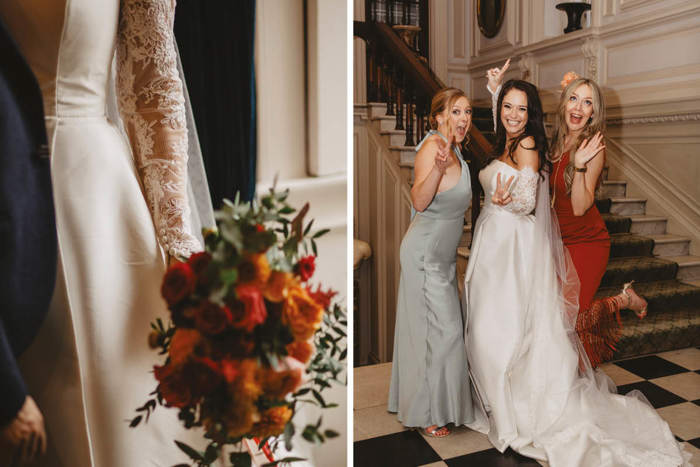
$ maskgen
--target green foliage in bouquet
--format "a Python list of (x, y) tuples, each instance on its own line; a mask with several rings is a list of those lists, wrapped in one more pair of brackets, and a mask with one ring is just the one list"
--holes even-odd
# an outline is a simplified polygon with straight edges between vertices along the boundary
[[(294, 416), (304, 403), (326, 408), (337, 407), (324, 399), (323, 394), (335, 382), (344, 385), (344, 361), (347, 355), (346, 340), (347, 319), (345, 309), (332, 299), (337, 293), (307, 284), (315, 270), (316, 240), (329, 230), (311, 233), (313, 220), (304, 225), (307, 203), (299, 213), (286, 202), (288, 191), (277, 193), (273, 187), (267, 195), (252, 203), (225, 200), (223, 209), (216, 212), (217, 230), (205, 232), (205, 250), (171, 266), (165, 274), (161, 291), (170, 311), (170, 319), (166, 324), (159, 318), (153, 323), (149, 344), (167, 358), (163, 365), (153, 367), (159, 385), (129, 424), (134, 427), (147, 420), (158, 405), (177, 408), (180, 419), (186, 428), (202, 427), (208, 444), (202, 452), (179, 441), (174, 442), (198, 466), (208, 466), (222, 456), (224, 445), (235, 446), (227, 458), (234, 467), (251, 465), (250, 453), (241, 448), (243, 440), (254, 439), (270, 459), (281, 442), (289, 452), (292, 448), (292, 437), (299, 429), (294, 423)], [(320, 419), (301, 428), (302, 438), (314, 444), (339, 436), (334, 430), (322, 428)], [(267, 464), (275, 465), (304, 459), (287, 457)]]

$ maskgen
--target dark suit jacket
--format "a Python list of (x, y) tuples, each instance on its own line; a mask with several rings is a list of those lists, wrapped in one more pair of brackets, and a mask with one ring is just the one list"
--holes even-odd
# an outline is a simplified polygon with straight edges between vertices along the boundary
[(47, 312), (53, 291), (56, 273), (56, 238), (47, 142), (42, 99), (36, 79), (1, 20), (0, 22), (0, 427), (12, 420), (22, 406), (27, 393), (16, 359), (29, 345), (35, 336)]

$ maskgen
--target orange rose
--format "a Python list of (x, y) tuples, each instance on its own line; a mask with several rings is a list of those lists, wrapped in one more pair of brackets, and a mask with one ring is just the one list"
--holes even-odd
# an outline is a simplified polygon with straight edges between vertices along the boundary
[(280, 302), (286, 298), (289, 287), (295, 284), (295, 282), (291, 273), (274, 270), (271, 274), (267, 283), (263, 291), (263, 294), (266, 299), (271, 302)]
[(236, 397), (244, 397), (252, 400), (256, 400), (262, 392), (262, 388), (258, 371), (259, 368), (256, 360), (252, 359), (246, 359), (236, 362), (237, 373), (233, 381), (229, 386), (229, 391)]
[(319, 327), (325, 310), (310, 297), (307, 291), (299, 287), (295, 287), (290, 290), (287, 298), (284, 303), (282, 318), (283, 323), (289, 326), (296, 340), (306, 340), (310, 339)]
[(267, 369), (261, 370), (261, 378), (263, 390), (268, 397), (278, 399), (282, 399), (291, 392), (297, 389), (301, 382), (302, 374), (302, 370), (298, 368), (296, 369), (278, 371), (271, 369)]
[(263, 413), (259, 422), (254, 424), (251, 431), (251, 435), (263, 438), (279, 435), (283, 432), (285, 426), (292, 416), (292, 410), (286, 406), (278, 406), (268, 409)]
[(262, 288), (268, 280), (271, 271), (265, 253), (253, 253), (245, 256), (238, 267), (239, 279), (239, 284), (248, 283), (254, 283)]
[(308, 362), (315, 350), (312, 344), (307, 341), (294, 341), (287, 345), (286, 349), (289, 355), (297, 360), (302, 363)]
[(172, 364), (177, 365), (182, 364), (186, 359), (192, 355), (195, 349), (201, 340), (201, 335), (196, 329), (179, 328), (175, 332), (170, 343), (169, 351)]

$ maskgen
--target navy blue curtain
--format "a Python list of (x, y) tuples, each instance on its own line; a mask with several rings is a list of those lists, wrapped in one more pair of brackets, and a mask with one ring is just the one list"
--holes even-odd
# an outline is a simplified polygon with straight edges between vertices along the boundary
[(255, 192), (256, 154), (256, 126), (254, 48), (255, 0), (178, 0), (174, 28), (204, 159), (213, 204), (216, 209), (221, 206), (223, 198), (233, 199), (238, 191), (244, 200), (252, 199)]

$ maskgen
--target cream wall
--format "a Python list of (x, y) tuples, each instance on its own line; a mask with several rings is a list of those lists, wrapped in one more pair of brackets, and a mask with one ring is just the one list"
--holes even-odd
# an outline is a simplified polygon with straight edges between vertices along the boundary
[[(257, 174), (257, 192), (262, 193), (268, 190), (277, 174), (279, 190), (290, 188), (289, 203), (298, 208), (308, 201), (311, 207), (306, 219), (315, 219), (314, 229), (330, 229), (329, 233), (318, 241), (318, 257), (314, 279), (338, 291), (344, 300), (347, 296), (347, 204), (346, 200), (347, 94), (347, 4), (342, 0), (307, 0), (306, 32), (303, 0), (257, 0), (256, 5), (256, 63), (258, 147)], [(347, 392), (345, 386), (336, 385), (324, 394), (325, 400), (339, 403), (337, 408), (321, 410), (307, 404), (299, 414), (297, 426), (301, 428), (308, 423), (314, 423), (323, 415), (323, 426), (341, 432), (341, 437), (328, 440), (321, 446), (308, 444), (298, 432), (294, 440), (294, 454), (310, 459), (308, 463), (294, 463), (300, 466), (308, 465), (333, 467), (345, 465), (347, 434)]]
[(648, 198), (647, 213), (669, 216), (669, 232), (692, 237), (691, 253), (700, 254), (700, 92), (700, 3), (696, 0), (591, 0), (592, 9), (583, 29), (564, 35), (565, 14), (555, 9), (556, 0), (524, 0), (508, 2), (503, 26), (496, 37), (489, 39), (480, 34), (475, 15), (475, 0), (437, 0), (446, 3), (446, 12), (435, 12), (448, 20), (446, 27), (431, 29), (431, 49), (447, 50), (447, 55), (433, 57), (433, 68), (446, 70), (443, 79), (448, 85), (460, 87), (478, 103), (489, 105), (485, 74), (488, 68), (501, 65), (510, 56), (513, 62), (505, 78), (522, 78), (533, 82), (540, 89), (546, 112), (552, 112), (559, 99), (559, 82), (566, 71), (572, 70), (596, 80), (604, 89), (608, 114), (608, 160), (612, 174), (628, 180), (628, 196)]
[(347, 55), (348, 25), (346, 12), (347, 6), (346, 0), (308, 0), (308, 7), (308, 109), (309, 172), (314, 175), (326, 175), (346, 172), (346, 151), (348, 114), (347, 109), (348, 65)]
[(292, 179), (306, 176), (306, 120), (304, 50), (304, 29), (303, 4), (302, 0), (257, 0), (256, 5), (255, 56), (257, 103), (257, 138), (258, 146), (257, 177), (258, 181), (270, 181), (277, 175), (282, 179)]

